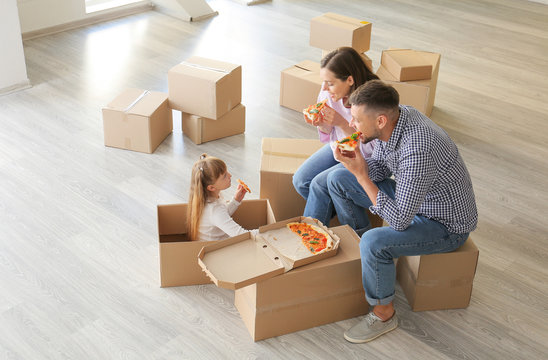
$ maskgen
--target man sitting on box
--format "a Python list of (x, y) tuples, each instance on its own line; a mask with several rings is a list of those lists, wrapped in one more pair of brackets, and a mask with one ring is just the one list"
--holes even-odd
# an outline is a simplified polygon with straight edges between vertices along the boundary
[(395, 267), (393, 259), (400, 257), (453, 251), (462, 245), (477, 225), (477, 212), (471, 179), (457, 148), (446, 132), (413, 107), (399, 105), (399, 96), (395, 88), (376, 79), (361, 86), (350, 96), (352, 119), (350, 124), (362, 133), (359, 139), (363, 142), (376, 141), (372, 157), (366, 160), (359, 151), (349, 154), (340, 150), (334, 155), (349, 171), (340, 170), (340, 176), (333, 176), (328, 186), (340, 222), (351, 226), (355, 229), (366, 229), (370, 227), (364, 207), (383, 218), (390, 226), (371, 229), (363, 233), (360, 243), (363, 285), (368, 303), (374, 307), (361, 322), (345, 332), (344, 336), (349, 342), (360, 343), (367, 342), (397, 327), (397, 320), (393, 304), (395, 288)]

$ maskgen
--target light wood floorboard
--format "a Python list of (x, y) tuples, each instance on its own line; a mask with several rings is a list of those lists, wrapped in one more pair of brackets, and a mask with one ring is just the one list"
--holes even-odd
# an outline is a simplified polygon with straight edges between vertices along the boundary
[[(518, 0), (487, 0), (301, 1), (275, 0), (248, 7), (232, 1), (216, 0), (209, 3), (220, 15), (204, 21), (188, 23), (153, 11), (23, 42), (32, 88), (0, 97), (0, 352), (0, 359), (366, 359), (546, 359), (548, 352), (548, 128), (548, 5)], [(480, 214), (478, 228), (472, 235), (481, 252), (471, 302), (467, 309), (413, 313), (398, 286), (395, 303), (401, 320), (399, 329), (368, 344), (354, 345), (343, 340), (342, 332), (356, 323), (356, 318), (253, 343), (233, 303), (233, 292), (210, 285), (160, 289), (155, 205), (187, 201), (190, 165), (204, 152), (224, 158), (235, 177), (244, 179), (254, 191), (249, 198), (258, 197), (261, 137), (316, 138), (316, 131), (303, 122), (299, 113), (279, 106), (280, 71), (305, 59), (319, 61), (322, 51), (308, 46), (310, 18), (326, 12), (335, 12), (373, 22), (370, 56), (377, 68), (382, 50), (392, 46), (440, 52), (442, 56), (433, 120), (445, 128), (460, 148), (473, 180)], [(243, 104), (248, 108), (246, 133), (197, 146), (181, 134), (180, 117), (176, 116), (174, 133), (151, 155), (104, 147), (101, 108), (128, 86), (167, 92), (167, 70), (193, 54), (243, 64)]]

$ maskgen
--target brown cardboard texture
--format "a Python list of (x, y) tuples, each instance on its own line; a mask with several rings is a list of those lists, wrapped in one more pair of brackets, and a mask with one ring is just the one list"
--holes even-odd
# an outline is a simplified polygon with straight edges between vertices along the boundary
[(276, 219), (281, 220), (287, 219), (302, 215), (305, 207), (305, 201), (296, 191), (293, 186), (292, 179), (294, 173), (309, 156), (325, 145), (316, 139), (294, 139), (262, 138), (262, 150), (260, 170), (260, 198), (270, 200)]
[(381, 58), (381, 63), (384, 67), (389, 72), (395, 77), (397, 81), (426, 80), (431, 78), (432, 74), (432, 64), (419, 51), (399, 49), (395, 50), (383, 50)]
[(317, 98), (322, 86), (322, 81), (319, 74), (320, 68), (320, 64), (309, 60), (305, 60), (282, 71), (280, 83), (280, 105), (300, 112), (305, 108), (312, 104), (316, 103)]
[(397, 264), (397, 278), (413, 311), (436, 310), (447, 309), (464, 308), (469, 305), (479, 253), (479, 251), (470, 237), (462, 246), (454, 252), (419, 256), (404, 256), (399, 258)]
[(234, 108), (217, 120), (202, 117), (186, 113), (182, 113), (182, 129), (184, 134), (192, 140), (195, 144), (199, 144), (210, 141), (238, 134), (245, 133), (245, 105), (239, 104)]
[(361, 278), (361, 265), (358, 235), (347, 225), (330, 228), (340, 239), (339, 249), (335, 256), (303, 266), (282, 274), (236, 290), (235, 295), (235, 305), (239, 312), (254, 341), (260, 340), (314, 327), (363, 315), (368, 312), (369, 306), (366, 301)]
[(170, 69), (168, 73), (169, 106), (173, 109), (215, 120), (221, 117), (241, 102), (242, 80), (242, 71), (241, 66), (230, 63), (194, 56)]
[(357, 19), (333, 13), (327, 13), (311, 19), (310, 28), (310, 45), (328, 51), (344, 46), (352, 47), (360, 53), (367, 52), (370, 48), (371, 33), (372, 23), (365, 21), (361, 21)]
[(102, 110), (104, 131), (104, 144), (107, 146), (149, 153), (153, 152), (172, 131), (173, 127), (172, 114), (168, 106), (167, 94), (163, 93), (131, 88), (124, 91), (111, 102)]
[[(230, 289), (238, 289), (283, 273), (300, 266), (325, 259), (336, 255), (340, 239), (319, 221), (315, 219), (304, 217), (298, 217), (260, 227), (259, 234), (248, 233), (206, 246), (201, 250), (198, 256), (198, 262), (206, 273), (218, 287)], [(285, 226), (290, 222), (297, 222), (310, 223), (320, 227), (332, 237), (334, 244), (331, 250), (315, 255), (309, 252), (303, 245), (299, 237)], [(304, 250), (307, 254), (291, 257), (298, 252), (284, 251), (281, 244), (284, 240), (300, 250)], [(280, 238), (287, 235), (286, 239)]]
[[(189, 241), (187, 234), (187, 225), (186, 220), (187, 204), (171, 204), (169, 205), (158, 205), (157, 210), (159, 241), (160, 275), (161, 287), (180, 286), (186, 285), (207, 284), (211, 282), (199, 265), (197, 260), (199, 251), (206, 245), (217, 243), (213, 241)], [(274, 223), (275, 219), (268, 200), (244, 200), (233, 215), (235, 221), (246, 229), (256, 229), (264, 225)]]
[(431, 78), (427, 80), (420, 80), (400, 82), (381, 64), (378, 69), (376, 74), (380, 79), (394, 87), (398, 92), (400, 96), (400, 104), (413, 106), (418, 110), (428, 116), (430, 116), (433, 109), (439, 71), (440, 59), (441, 58), (440, 54), (421, 51), (421, 55), (432, 65), (432, 71)]
[[(368, 69), (372, 72), (373, 72), (373, 63), (371, 58), (365, 53), (361, 53), (360, 55), (362, 58)], [(321, 58), (323, 59), (326, 55), (330, 53), (331, 51), (322, 50), (322, 54)]]

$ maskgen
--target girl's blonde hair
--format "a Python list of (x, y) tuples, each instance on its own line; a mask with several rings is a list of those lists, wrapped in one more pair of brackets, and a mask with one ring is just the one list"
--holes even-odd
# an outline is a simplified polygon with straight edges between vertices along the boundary
[(198, 240), (198, 232), (201, 218), (208, 196), (207, 186), (215, 183), (219, 177), (227, 171), (227, 166), (223, 161), (215, 157), (209, 156), (204, 153), (194, 165), (192, 169), (189, 196), (189, 210), (187, 213), (187, 223), (189, 227), (189, 240)]

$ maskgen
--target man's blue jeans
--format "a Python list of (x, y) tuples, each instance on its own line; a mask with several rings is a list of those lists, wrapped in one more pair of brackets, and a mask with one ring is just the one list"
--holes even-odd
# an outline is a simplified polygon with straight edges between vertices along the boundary
[(297, 192), (307, 201), (303, 215), (315, 218), (327, 225), (333, 216), (334, 208), (328, 192), (327, 185), (329, 174), (333, 171), (340, 168), (344, 168), (344, 166), (335, 160), (330, 145), (326, 144), (305, 161), (294, 174), (293, 179), (293, 185)]
[[(362, 280), (367, 300), (370, 305), (385, 305), (391, 303), (394, 297), (396, 274), (394, 262), (394, 258), (405, 256), (422, 255), (436, 253), (450, 252), (464, 244), (469, 234), (456, 234), (448, 232), (445, 226), (438, 222), (417, 214), (407, 229), (401, 231), (397, 231), (390, 227), (379, 227), (365, 231), (361, 237), (360, 246), (360, 251), (362, 267)], [(330, 197), (334, 204), (339, 219), (342, 224), (348, 224), (356, 229), (361, 229), (370, 227), (364, 208), (368, 208), (372, 204), (364, 190), (351, 173), (339, 171), (331, 173), (328, 185)], [(395, 198), (395, 180), (387, 179), (376, 184), (380, 190), (385, 192), (390, 198)]]

